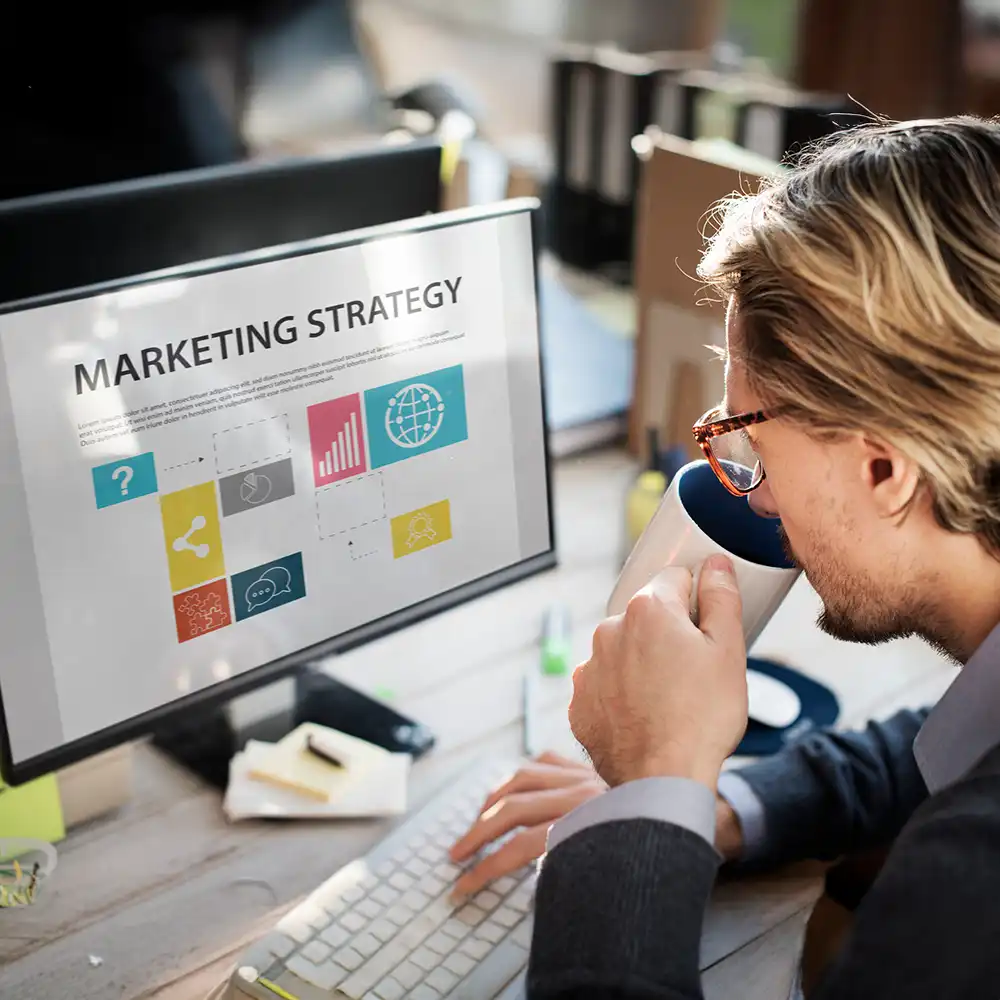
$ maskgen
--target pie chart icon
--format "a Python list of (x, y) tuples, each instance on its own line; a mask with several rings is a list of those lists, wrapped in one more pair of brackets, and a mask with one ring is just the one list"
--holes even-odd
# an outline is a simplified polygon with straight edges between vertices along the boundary
[(244, 503), (251, 505), (257, 505), (266, 501), (272, 492), (272, 484), (270, 479), (266, 474), (251, 472), (245, 475), (241, 484), (241, 497)]

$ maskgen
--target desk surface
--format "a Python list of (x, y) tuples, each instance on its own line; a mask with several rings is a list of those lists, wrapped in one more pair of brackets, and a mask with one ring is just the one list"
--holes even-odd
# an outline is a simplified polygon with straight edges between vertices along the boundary
[[(61, 848), (57, 874), (34, 907), (0, 914), (0, 995), (21, 1000), (200, 999), (226, 975), (239, 951), (273, 924), (279, 915), (337, 868), (362, 853), (389, 831), (389, 821), (306, 822), (281, 825), (254, 821), (228, 825), (220, 810), (220, 796), (142, 743), (135, 748), (135, 796), (119, 813), (73, 831)], [(417, 807), (478, 755), (520, 752), (520, 679), (525, 668), (536, 663), (539, 617), (546, 602), (563, 599), (573, 612), (575, 654), (583, 659), (620, 563), (622, 499), (635, 468), (623, 453), (610, 451), (562, 462), (556, 469), (556, 502), (561, 568), (456, 609), (356, 651), (330, 665), (333, 673), (364, 689), (391, 687), (401, 708), (432, 727), (440, 737), (437, 749), (413, 768), (411, 802)], [(805, 866), (768, 876), (718, 886), (705, 925), (702, 960), (708, 997), (771, 998), (784, 995), (809, 909), (820, 889), (817, 869)], [(876, 649), (843, 646), (815, 630), (816, 597), (804, 582), (796, 587), (755, 648), (831, 682), (842, 699), (844, 725), (937, 700), (954, 673), (925, 645), (909, 639)], [(565, 723), (569, 679), (543, 678), (548, 745), (566, 751), (574, 745)]]

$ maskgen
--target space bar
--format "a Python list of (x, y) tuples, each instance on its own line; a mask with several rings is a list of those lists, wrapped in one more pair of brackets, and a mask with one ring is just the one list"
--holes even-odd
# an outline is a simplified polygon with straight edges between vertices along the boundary
[(497, 945), (477, 966), (470, 974), (447, 995), (446, 1000), (487, 1000), (494, 997), (521, 971), (528, 959), (528, 951), (508, 938)]

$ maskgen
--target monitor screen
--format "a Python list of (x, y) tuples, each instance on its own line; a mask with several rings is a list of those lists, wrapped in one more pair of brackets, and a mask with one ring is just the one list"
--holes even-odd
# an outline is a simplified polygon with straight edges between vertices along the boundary
[(313, 653), (375, 635), (554, 561), (536, 308), (532, 202), (511, 202), (218, 261), (12, 308), (0, 317), (0, 469), (4, 525), (0, 556), (8, 581), (0, 612), (4, 774), (16, 781), (143, 732), (168, 712), (261, 683)]

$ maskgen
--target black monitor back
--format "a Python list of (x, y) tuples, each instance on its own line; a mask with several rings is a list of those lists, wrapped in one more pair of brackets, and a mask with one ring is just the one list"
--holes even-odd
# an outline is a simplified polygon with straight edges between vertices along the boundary
[(440, 209), (440, 147), (433, 143), (390, 146), (339, 157), (244, 163), (73, 190), (0, 203), (0, 304), (209, 259), (421, 216)]

